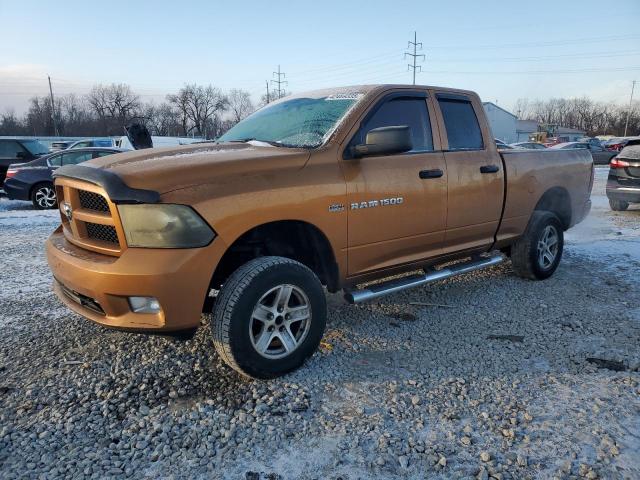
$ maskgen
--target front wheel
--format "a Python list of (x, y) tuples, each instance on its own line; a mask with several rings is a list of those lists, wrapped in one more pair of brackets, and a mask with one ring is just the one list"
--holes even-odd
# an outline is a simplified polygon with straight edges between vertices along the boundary
[(264, 379), (275, 378), (298, 368), (317, 350), (324, 331), (326, 322), (326, 300), (321, 283), (312, 271), (300, 263), (287, 258), (270, 256), (254, 259), (242, 266), (229, 277), (220, 290), (211, 322), (215, 349), (227, 364), (242, 374), (253, 378)]
[(537, 280), (545, 279), (551, 276), (557, 268), (561, 259), (563, 251), (563, 228), (562, 224), (556, 215), (547, 211), (534, 211), (526, 230), (522, 237), (512, 246), (511, 253), (512, 266), (516, 274), (522, 277)]
[(57, 203), (56, 195), (53, 184), (49, 183), (41, 183), (34, 187), (31, 193), (31, 198), (34, 208), (42, 210), (47, 209), (51, 209), (56, 207)]

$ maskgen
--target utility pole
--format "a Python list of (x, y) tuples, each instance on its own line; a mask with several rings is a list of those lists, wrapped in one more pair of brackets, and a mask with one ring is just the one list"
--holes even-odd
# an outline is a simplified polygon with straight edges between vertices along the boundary
[(419, 69), (420, 73), (422, 66), (416, 65), (416, 61), (418, 57), (422, 57), (423, 61), (427, 57), (423, 54), (417, 54), (417, 50), (418, 46), (422, 49), (422, 43), (417, 41), (417, 33), (418, 32), (414, 31), (414, 41), (409, 41), (407, 49), (413, 46), (413, 53), (405, 52), (405, 59), (407, 56), (412, 57), (413, 61), (412, 64), (408, 64), (408, 69), (413, 69), (413, 85), (415, 85), (416, 70)]
[(266, 85), (266, 102), (267, 104), (270, 103), (270, 98), (269, 85), (269, 81), (267, 80), (265, 81)]
[(50, 76), (48, 76), (48, 80), (50, 92), (51, 105), (52, 111), (52, 120), (53, 122), (55, 135), (58, 136), (59, 134), (56, 120), (55, 107), (54, 98)]
[(634, 90), (636, 82), (636, 80), (635, 79), (632, 83), (632, 88), (630, 97), (629, 108), (627, 114), (625, 125), (624, 134), (623, 136), (627, 137), (627, 132), (630, 115), (632, 107), (632, 105)]
[(273, 72), (273, 75), (277, 75), (277, 80), (275, 79), (270, 80), (277, 85), (278, 97), (278, 99), (283, 97), (281, 96), (284, 96), (284, 90), (283, 90), (281, 85), (289, 83), (286, 81), (282, 80), (282, 78), (286, 77), (285, 73), (282, 73), (280, 69), (280, 65), (278, 65), (278, 70), (277, 72)]

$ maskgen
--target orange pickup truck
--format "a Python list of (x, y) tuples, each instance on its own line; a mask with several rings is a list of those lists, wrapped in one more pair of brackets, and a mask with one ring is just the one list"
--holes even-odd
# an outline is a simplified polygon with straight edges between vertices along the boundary
[(551, 276), (561, 260), (564, 232), (588, 214), (594, 169), (588, 150), (497, 150), (478, 95), (472, 92), (435, 87), (380, 85), (330, 89), (293, 95), (267, 105), (235, 126), (215, 142), (173, 148), (147, 149), (113, 155), (55, 171), (55, 183), (62, 223), (48, 240), (46, 249), (57, 295), (70, 309), (102, 325), (139, 332), (176, 333), (196, 329), (207, 312), (216, 351), (228, 364), (246, 376), (271, 379), (299, 367), (317, 348), (325, 329), (326, 303), (324, 288), (330, 292), (344, 290), (347, 301), (355, 303), (510, 260), (516, 274), (535, 280)]

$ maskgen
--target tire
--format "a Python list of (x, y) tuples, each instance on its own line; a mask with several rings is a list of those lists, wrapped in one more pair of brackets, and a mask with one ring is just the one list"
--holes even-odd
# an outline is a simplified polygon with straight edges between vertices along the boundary
[(30, 195), (34, 208), (39, 210), (52, 209), (57, 207), (57, 201), (55, 191), (53, 184), (49, 182), (36, 184), (33, 188)]
[(609, 202), (611, 210), (616, 211), (625, 211), (629, 207), (629, 203), (625, 201), (609, 199)]
[[(325, 329), (326, 321), (326, 300), (321, 283), (313, 272), (301, 263), (282, 257), (269, 256), (251, 260), (233, 273), (224, 284), (219, 292), (211, 322), (214, 346), (221, 358), (231, 367), (243, 375), (258, 379), (269, 379), (281, 376), (300, 367), (317, 349)], [(305, 313), (304, 305), (308, 306), (307, 317), (304, 321)], [(284, 310), (278, 310), (277, 305), (284, 306)], [(286, 305), (281, 299), (287, 297)]]
[(511, 255), (513, 270), (518, 276), (534, 280), (542, 280), (550, 277), (558, 267), (563, 253), (563, 233), (564, 229), (558, 217), (553, 213), (546, 211), (534, 211), (527, 227), (522, 237), (512, 246)]

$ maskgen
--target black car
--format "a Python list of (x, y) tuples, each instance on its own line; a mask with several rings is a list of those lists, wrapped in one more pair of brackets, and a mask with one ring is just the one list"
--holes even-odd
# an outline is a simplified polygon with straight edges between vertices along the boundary
[(548, 148), (555, 149), (578, 149), (580, 148), (589, 149), (592, 155), (594, 164), (607, 165), (616, 154), (617, 153), (608, 151), (601, 146), (592, 142), (584, 141), (578, 142), (567, 142), (554, 145)]
[(82, 149), (65, 150), (47, 155), (27, 163), (16, 165), (11, 165), (7, 172), (7, 176), (4, 185), (4, 189), (10, 200), (31, 200), (36, 209), (46, 209), (55, 208), (57, 204), (52, 175), (53, 171), (63, 165), (76, 164), (95, 158), (122, 152), (127, 150), (115, 148), (80, 148)]
[(8, 168), (12, 164), (28, 162), (49, 153), (45, 145), (34, 139), (6, 138), (0, 138), (0, 186), (4, 180)]
[(630, 140), (618, 155), (611, 160), (609, 174), (606, 189), (606, 193), (612, 210), (617, 211), (623, 211), (627, 209), (630, 203), (640, 203), (640, 140)]

